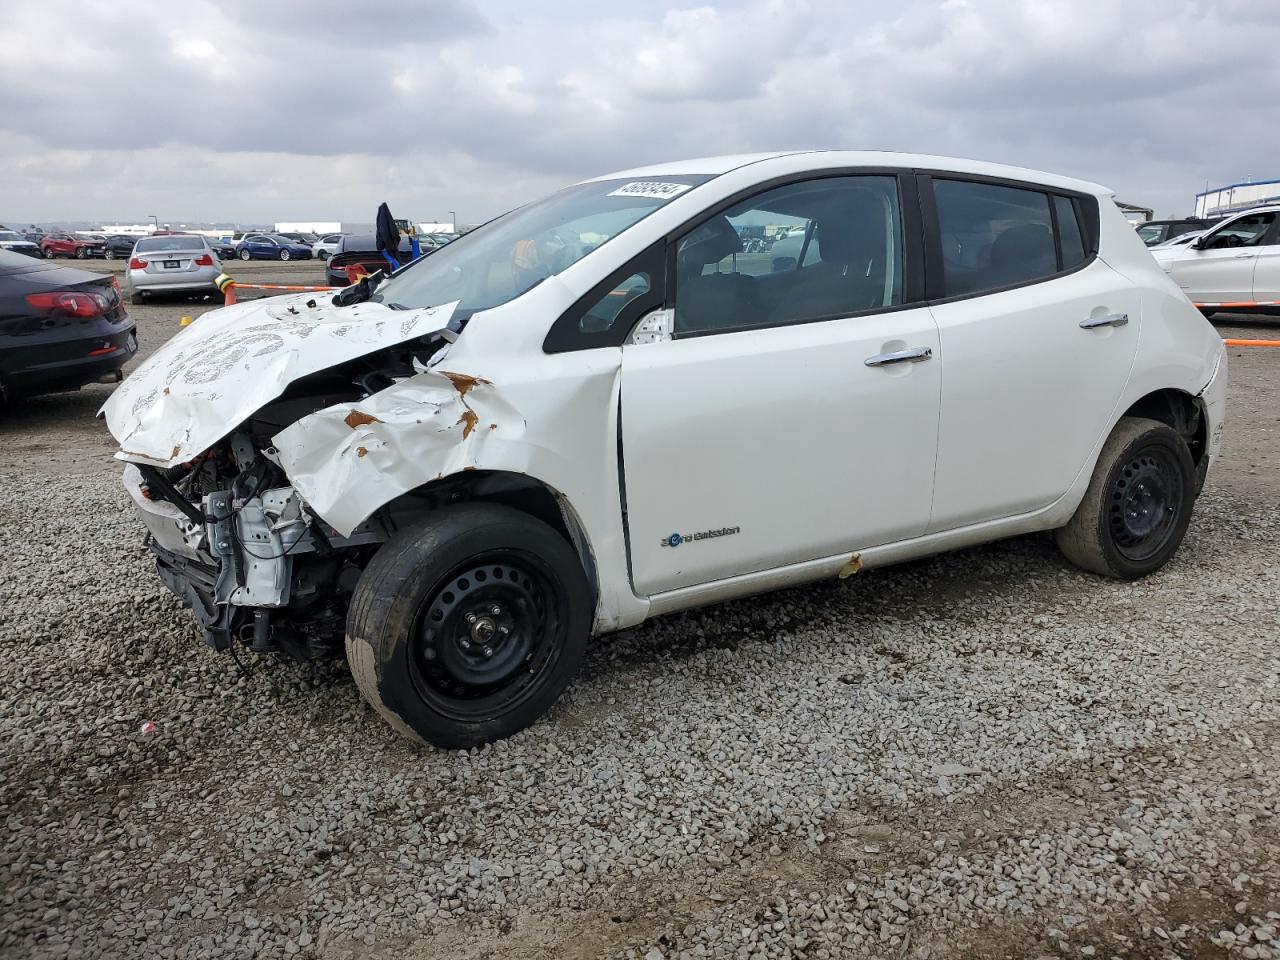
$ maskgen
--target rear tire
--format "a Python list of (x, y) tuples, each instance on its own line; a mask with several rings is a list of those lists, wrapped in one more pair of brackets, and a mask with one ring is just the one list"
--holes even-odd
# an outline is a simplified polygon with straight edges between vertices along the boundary
[(364, 698), (402, 735), (446, 748), (470, 748), (512, 735), (535, 722), (555, 703), (577, 670), (588, 638), (593, 614), (592, 593), (576, 552), (564, 537), (542, 521), (503, 505), (479, 503), (445, 507), (403, 530), (381, 548), (361, 574), (347, 616), (346, 649), (353, 677)]
[(109, 247), (104, 250), (104, 260), (114, 260), (115, 256), (114, 251)]
[(79, 247), (74, 250), (74, 255), (76, 259), (86, 259), (88, 254), (87, 253), (87, 249), (84, 247)]
[(1196, 493), (1196, 472), (1186, 440), (1166, 424), (1145, 418), (1123, 417), (1104, 444), (1085, 496), (1067, 525), (1056, 531), (1057, 544), (1065, 557), (1078, 567), (1104, 576), (1129, 580), (1141, 578), (1161, 568), (1177, 551), (1189, 524)]

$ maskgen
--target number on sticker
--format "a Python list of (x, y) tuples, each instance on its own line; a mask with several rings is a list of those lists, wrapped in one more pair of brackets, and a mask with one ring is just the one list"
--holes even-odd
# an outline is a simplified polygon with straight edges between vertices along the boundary
[(668, 200), (691, 188), (689, 184), (655, 181), (641, 181), (628, 183), (610, 192), (607, 196), (621, 196), (642, 197), (663, 200)]

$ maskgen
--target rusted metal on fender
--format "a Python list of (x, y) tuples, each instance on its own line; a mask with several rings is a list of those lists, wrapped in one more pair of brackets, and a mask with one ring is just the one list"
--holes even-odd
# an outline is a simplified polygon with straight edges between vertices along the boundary
[(377, 508), (435, 478), (490, 465), (489, 446), (518, 441), (525, 433), (525, 419), (492, 383), (479, 377), (429, 369), (359, 401), (337, 404), (301, 418), (273, 438), (282, 468), (310, 508), (343, 535), (347, 535)]

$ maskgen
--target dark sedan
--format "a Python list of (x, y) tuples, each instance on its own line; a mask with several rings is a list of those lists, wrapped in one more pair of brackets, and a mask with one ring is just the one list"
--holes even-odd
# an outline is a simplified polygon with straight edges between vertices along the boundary
[(126, 259), (131, 255), (133, 248), (139, 237), (131, 235), (108, 235), (105, 239), (105, 250), (104, 255), (106, 259)]
[(293, 259), (311, 259), (312, 255), (311, 247), (277, 234), (251, 234), (245, 236), (236, 246), (236, 254), (241, 260), (260, 259), (267, 259), (287, 261)]
[(92, 382), (117, 382), (122, 379), (121, 368), (137, 349), (135, 329), (122, 304), (114, 277), (57, 265), (0, 249), (0, 398), (5, 399), (75, 389)]

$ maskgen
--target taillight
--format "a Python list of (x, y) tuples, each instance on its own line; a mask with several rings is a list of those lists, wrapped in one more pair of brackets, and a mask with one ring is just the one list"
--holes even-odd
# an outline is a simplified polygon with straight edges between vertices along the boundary
[(213, 266), (213, 260), (211, 255), (206, 253), (202, 255), (194, 261), (195, 265), (200, 266)]
[(24, 298), (30, 305), (38, 309), (51, 312), (58, 311), (78, 317), (91, 317), (99, 315), (107, 309), (108, 301), (103, 295), (68, 291), (30, 294)]
[(148, 262), (137, 257), (132, 257), (129, 265), (130, 269), (139, 270), (146, 269)]

